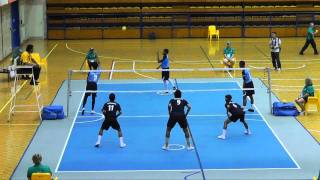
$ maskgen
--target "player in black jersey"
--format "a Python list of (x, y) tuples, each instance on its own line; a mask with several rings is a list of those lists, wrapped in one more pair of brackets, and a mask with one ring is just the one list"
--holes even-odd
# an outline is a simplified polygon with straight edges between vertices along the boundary
[(225, 106), (227, 113), (228, 118), (224, 121), (224, 125), (222, 134), (217, 138), (225, 140), (224, 139), (226, 138), (227, 128), (228, 124), (232, 122), (236, 122), (239, 118), (241, 123), (243, 123), (246, 130), (245, 129), (245, 134), (247, 135), (251, 134), (248, 125), (245, 120), (245, 113), (243, 109), (239, 104), (232, 102), (232, 96), (230, 95), (226, 95), (225, 98), (226, 103)]
[(126, 146), (127, 145), (123, 142), (123, 138), (121, 128), (117, 120), (117, 119), (122, 113), (120, 105), (116, 102), (115, 101), (115, 94), (111, 93), (109, 96), (109, 102), (105, 103), (103, 107), (102, 111), (105, 117), (105, 119), (100, 129), (97, 142), (95, 146), (95, 147), (99, 147), (100, 145), (101, 139), (103, 134), (103, 130), (107, 130), (111, 127), (110, 126), (114, 129), (118, 131), (118, 135), (120, 143), (120, 147), (122, 148)]
[[(175, 125), (177, 122), (183, 130), (184, 132), (187, 144), (187, 148), (188, 150), (192, 150), (195, 148), (191, 145), (190, 140), (190, 135), (188, 127), (188, 123), (186, 118), (191, 108), (190, 104), (185, 100), (181, 98), (181, 94), (182, 94), (180, 90), (176, 90), (174, 93), (175, 98), (170, 100), (169, 103), (168, 107), (169, 115), (169, 119), (167, 123), (165, 142), (165, 143), (162, 148), (162, 149), (166, 150), (168, 149), (170, 134), (172, 129)], [(187, 111), (185, 114), (185, 107), (187, 107)]]

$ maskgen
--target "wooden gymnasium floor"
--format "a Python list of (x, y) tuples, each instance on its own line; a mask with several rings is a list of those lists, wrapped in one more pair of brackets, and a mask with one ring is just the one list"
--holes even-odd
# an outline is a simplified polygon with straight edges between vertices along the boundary
[[(154, 68), (157, 66), (156, 59), (156, 51), (167, 47), (170, 51), (170, 59), (174, 61), (171, 65), (171, 68), (210, 68), (211, 64), (215, 67), (223, 67), (220, 63), (226, 41), (231, 41), (233, 46), (236, 50), (236, 56), (238, 60), (242, 59), (246, 60), (248, 64), (254, 67), (260, 67), (271, 66), (271, 61), (269, 56), (268, 39), (264, 38), (238, 38), (236, 39), (220, 39), (220, 41), (214, 41), (210, 44), (206, 39), (192, 39), (130, 40), (85, 40), (63, 41), (50, 41), (36, 40), (28, 42), (34, 44), (35, 48), (35, 52), (39, 52), (42, 57), (47, 57), (47, 64), (43, 69), (41, 74), (40, 85), (43, 103), (46, 105), (50, 104), (63, 80), (67, 79), (67, 71), (70, 69), (80, 69), (83, 63), (84, 57), (83, 53), (87, 51), (90, 47), (94, 47), (101, 57), (102, 69), (110, 69), (112, 66), (112, 60), (116, 60), (115, 69), (132, 69), (133, 61), (135, 61), (136, 68)], [(272, 71), (272, 82), (274, 91), (278, 97), (285, 101), (293, 101), (299, 94), (304, 82), (304, 78), (308, 76), (312, 78), (316, 89), (318, 89), (320, 84), (320, 56), (314, 56), (311, 47), (306, 51), (304, 56), (298, 55), (298, 52), (303, 45), (305, 40), (304, 38), (282, 38), (283, 43), (281, 57), (284, 70), (280, 72), (276, 72)], [(37, 114), (18, 114), (14, 116), (10, 123), (7, 123), (8, 107), (8, 105), (0, 114), (0, 179), (8, 179), (13, 171), (37, 128), (39, 122)], [(300, 121), (318, 141), (320, 141), (320, 113), (313, 112), (306, 116), (297, 117)], [(187, 77), (193, 78), (210, 77), (229, 77), (231, 74), (221, 72), (217, 73), (199, 72), (181, 72), (177, 73), (172, 73), (172, 77), (178, 78)], [(4, 107), (10, 98), (10, 88), (12, 84), (7, 82), (7, 78), (4, 74), (0, 76), (1, 83), (0, 90), (0, 108)], [(30, 103), (34, 102), (31, 85), (21, 80), (22, 88), (18, 95), (18, 102)], [(143, 78), (136, 74), (128, 73), (113, 73), (113, 79), (127, 78)], [(253, 76), (262, 78), (266, 78), (266, 73), (256, 71), (252, 70)], [(144, 75), (159, 78), (159, 73), (148, 73)], [(7, 59), (0, 66), (4, 67), (10, 63)], [(240, 77), (240, 72), (235, 73), (231, 73), (232, 76)], [(154, 61), (152, 62), (139, 62), (139, 60)], [(108, 78), (108, 74), (104, 74), (102, 78)], [(77, 77), (84, 79), (85, 75)]]

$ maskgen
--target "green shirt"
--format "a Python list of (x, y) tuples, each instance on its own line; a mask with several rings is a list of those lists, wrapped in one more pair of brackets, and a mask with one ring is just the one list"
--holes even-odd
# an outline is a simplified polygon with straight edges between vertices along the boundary
[(92, 62), (95, 62), (97, 58), (97, 56), (95, 52), (89, 52), (88, 54), (87, 52), (86, 59), (87, 59)]
[(310, 97), (311, 96), (314, 96), (314, 88), (311, 84), (310, 86), (305, 86), (302, 91), (302, 94), (303, 96), (308, 93)]
[(234, 48), (230, 48), (226, 47), (225, 49), (224, 47), (224, 54), (229, 58), (230, 58), (234, 55), (235, 51), (235, 49)]
[(307, 30), (307, 39), (309, 40), (314, 39), (315, 28), (311, 27), (310, 26)]
[(31, 167), (28, 168), (27, 177), (30, 178), (31, 178), (32, 174), (35, 173), (48, 173), (52, 174), (51, 170), (48, 166), (40, 164), (41, 165), (35, 165)]

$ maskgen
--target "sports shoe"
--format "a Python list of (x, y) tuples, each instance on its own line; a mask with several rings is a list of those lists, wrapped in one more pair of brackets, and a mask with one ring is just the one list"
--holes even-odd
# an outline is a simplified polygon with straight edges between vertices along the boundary
[(221, 135), (217, 137), (219, 138), (218, 139), (226, 140), (225, 139), (227, 138), (225, 136)]
[(251, 108), (247, 110), (250, 112), (254, 112), (254, 110), (255, 109)]
[(174, 91), (177, 89), (174, 85), (173, 90)]
[(91, 114), (95, 114), (95, 111), (93, 110), (91, 110)]
[(126, 147), (126, 144), (125, 143), (121, 143), (120, 146), (120, 148), (122, 148)]
[(80, 114), (84, 115), (85, 109), (84, 107), (82, 110), (82, 113)]
[(194, 148), (191, 144), (191, 146), (187, 146), (187, 150), (190, 150), (188, 151), (194, 150)]
[(98, 148), (99, 148), (100, 144), (96, 144), (95, 147)]
[(247, 135), (250, 135), (251, 133), (251, 131), (250, 130), (246, 130), (243, 132)]
[(162, 147), (163, 150), (168, 150), (168, 146), (164, 145)]
[(300, 55), (304, 55), (301, 51), (299, 54)]

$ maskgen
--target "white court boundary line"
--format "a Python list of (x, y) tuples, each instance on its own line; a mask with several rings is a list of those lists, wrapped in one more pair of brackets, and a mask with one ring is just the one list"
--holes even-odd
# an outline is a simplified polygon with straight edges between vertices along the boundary
[(83, 93), (79, 103), (79, 105), (77, 109), (77, 113), (73, 119), (73, 121), (69, 130), (69, 132), (67, 138), (63, 147), (63, 149), (60, 155), (57, 165), (55, 169), (55, 173), (57, 173), (63, 156), (67, 145), (72, 131), (76, 120), (78, 116), (78, 112), (81, 106), (81, 103), (84, 97), (85, 93)]
[[(93, 173), (105, 172), (108, 173), (128, 173), (132, 172), (136, 173), (143, 172), (181, 172), (198, 171), (198, 169), (177, 170), (123, 170), (103, 171), (58, 171), (61, 161), (63, 156), (72, 131), (77, 117), (78, 117), (78, 112), (81, 106), (81, 101), (77, 110), (77, 114), (74, 118), (66, 140), (65, 143), (63, 150), (61, 154), (57, 165), (55, 169), (55, 173), (82, 173), (80, 172)], [(232, 171), (236, 170), (238, 171), (257, 170), (292, 170), (301, 169), (301, 168), (294, 159), (290, 153), (279, 138), (261, 113), (259, 109), (254, 105), (258, 113), (262, 118), (279, 142), (283, 147), (295, 164), (296, 164), (297, 168), (254, 168), (234, 169), (204, 169), (205, 171), (214, 170), (223, 170)], [(239, 83), (240, 82), (235, 81), (233, 81), (237, 83), (240, 88), (241, 91), (243, 89), (242, 88)], [(82, 100), (84, 96), (84, 92), (81, 99)], [(215, 82), (210, 82), (213, 83)]]
[[(99, 93), (97, 92), (104, 93), (112, 93), (110, 92), (119, 93), (156, 93), (161, 91), (163, 90), (106, 90), (92, 91), (89, 90), (85, 91), (70, 91), (73, 93), (81, 93), (86, 92)], [(187, 93), (205, 92), (213, 92), (230, 91), (236, 91), (251, 90), (255, 90), (258, 88), (249, 88), (241, 89), (235, 88), (231, 89), (232, 88), (228, 89), (188, 89), (182, 90), (182, 92)]]
[[(306, 64), (304, 64), (302, 65), (297, 67), (289, 68), (281, 68), (281, 71), (289, 70), (293, 70), (302, 69), (306, 67)], [(250, 65), (247, 65), (251, 68), (258, 69), (264, 69), (267, 67), (258, 67)]]
[[(297, 167), (297, 169), (301, 169), (300, 165), (297, 162), (293, 157), (291, 153), (288, 150), (284, 144), (278, 136), (270, 125), (266, 120), (265, 118), (257, 106), (255, 104), (253, 105), (262, 118), (265, 122), (273, 134), (281, 145), (285, 150), (291, 159), (295, 164)], [(237, 83), (240, 88), (241, 90), (242, 88), (241, 86), (238, 81)]]
[(307, 129), (310, 130), (308, 131), (320, 133), (320, 130)]
[(134, 73), (140, 76), (151, 79), (156, 80), (158, 80), (156, 78), (142, 74), (137, 72), (135, 67), (136, 61), (132, 61), (132, 69)]
[[(275, 78), (270, 80), (275, 81), (300, 81), (301, 80), (302, 81), (303, 80), (304, 82), (305, 78), (291, 78), (293, 79), (289, 78)], [(314, 81), (320, 81), (320, 79), (314, 78), (310, 78)], [(262, 79), (260, 80), (269, 80), (264, 78)]]
[[(292, 88), (290, 87), (295, 88), (302, 88), (305, 86), (297, 86), (283, 85), (277, 85), (273, 84), (272, 86), (279, 87), (286, 87), (284, 88), (288, 87)], [(319, 87), (320, 85), (312, 85), (315, 87)]]
[[(99, 116), (79, 116), (76, 118), (98, 118), (94, 120), (92, 120), (75, 122), (75, 124), (81, 124), (92, 123), (100, 121), (104, 119), (104, 116), (102, 114), (98, 113), (95, 113), (101, 115)], [(170, 116), (168, 115), (137, 115), (135, 116), (121, 116), (117, 119), (132, 118), (167, 118)], [(212, 114), (214, 115), (195, 115), (189, 114), (188, 117), (226, 117), (226, 115)], [(265, 122), (262, 120), (248, 118), (246, 118), (246, 120), (250, 121)], [(260, 116), (260, 114), (248, 114), (245, 116)], [(79, 110), (78, 114), (80, 112)], [(221, 120), (220, 118), (219, 120)]]
[(112, 64), (111, 70), (109, 78), (109, 80), (112, 80), (113, 75), (113, 71), (115, 67), (116, 61), (113, 61)]
[[(110, 82), (98, 83), (98, 85), (102, 85), (107, 84), (105, 85), (114, 84), (112, 85), (117, 84), (163, 84), (163, 82), (157, 81), (144, 81), (136, 82), (132, 81), (124, 80), (125, 81), (127, 82)], [(218, 83), (227, 83), (238, 82), (236, 81), (228, 81), (224, 80), (218, 81), (203, 81), (199, 80), (201, 81), (196, 81), (192, 82), (194, 81), (189, 82), (185, 81), (181, 81), (181, 83), (179, 80), (179, 84), (191, 84), (189, 83), (196, 84), (201, 84)], [(119, 80), (122, 81), (124, 81), (123, 80)], [(191, 78), (190, 80), (192, 80)]]
[[(152, 172), (186, 172), (195, 171), (199, 171), (199, 169), (185, 169), (181, 170), (121, 170), (99, 171), (59, 171), (55, 173), (133, 173)], [(255, 171), (260, 170), (258, 171), (273, 170), (297, 170), (300, 168), (244, 168), (242, 169), (202, 169), (205, 171)]]
[[(142, 62), (151, 62), (155, 63), (155, 61), (147, 60), (142, 60), (126, 58), (122, 58), (113, 56), (114, 57), (101, 55), (98, 57), (108, 59), (115, 59), (120, 62), (124, 62), (128, 61), (133, 62), (131, 61)], [(313, 61), (315, 61), (320, 60), (320, 59), (316, 59), (306, 60), (301, 59), (295, 60), (284, 59), (280, 61), (283, 62), (297, 62), (314, 63), (318, 63)], [(182, 64), (203, 63), (208, 62), (206, 61), (208, 60), (204, 60), (192, 61), (194, 60), (186, 61), (180, 61), (174, 60), (176, 61), (172, 62), (173, 64), (177, 63), (178, 64)], [(261, 59), (245, 59), (245, 61), (250, 62), (257, 62), (257, 64), (261, 64), (259, 63), (263, 61), (268, 62), (270, 62), (269, 58), (265, 58)], [(68, 46), (68, 43), (65, 43), (65, 46), (68, 50), (73, 52), (76, 53), (85, 55), (86, 53), (74, 49)], [(220, 59), (214, 59), (210, 61), (220, 61)], [(243, 59), (245, 58), (241, 58), (239, 59)], [(296, 63), (291, 63), (294, 64)], [(209, 63), (205, 63), (207, 64)]]

